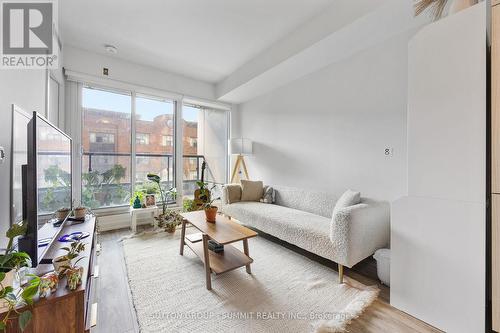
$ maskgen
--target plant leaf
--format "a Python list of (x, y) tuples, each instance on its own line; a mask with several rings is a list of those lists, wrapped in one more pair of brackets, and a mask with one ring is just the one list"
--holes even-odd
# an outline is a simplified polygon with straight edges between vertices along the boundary
[(27, 310), (20, 314), (19, 318), (18, 320), (21, 331), (24, 331), (28, 325), (32, 318), (32, 314), (31, 311)]

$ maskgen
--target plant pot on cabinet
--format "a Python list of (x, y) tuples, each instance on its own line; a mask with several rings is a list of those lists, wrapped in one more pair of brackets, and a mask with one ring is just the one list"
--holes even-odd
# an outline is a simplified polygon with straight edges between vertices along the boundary
[(64, 272), (65, 268), (71, 265), (71, 261), (64, 256), (61, 256), (54, 258), (52, 261), (54, 268), (55, 272), (59, 273), (57, 274), (61, 274)]
[(216, 219), (218, 208), (217, 206), (212, 206), (208, 208), (203, 209), (205, 210), (206, 217), (206, 221), (211, 223), (215, 223), (216, 221)]
[(78, 286), (82, 284), (83, 267), (75, 267), (71, 268), (67, 268), (65, 273), (67, 280), (67, 286), (69, 290), (76, 290)]

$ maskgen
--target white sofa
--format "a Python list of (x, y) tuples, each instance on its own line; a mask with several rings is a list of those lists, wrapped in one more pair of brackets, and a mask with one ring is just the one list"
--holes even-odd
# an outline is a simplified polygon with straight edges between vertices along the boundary
[(261, 231), (339, 264), (339, 275), (342, 282), (343, 266), (350, 267), (373, 254), (377, 249), (387, 247), (390, 235), (390, 212), (389, 203), (362, 198), (359, 204), (339, 209), (333, 214), (334, 208), (338, 198), (326, 193), (279, 186), (273, 186), (275, 193), (275, 203), (269, 204), (258, 202), (238, 202), (227, 204), (227, 192), (223, 190), (222, 201), (222, 212), (243, 224)]

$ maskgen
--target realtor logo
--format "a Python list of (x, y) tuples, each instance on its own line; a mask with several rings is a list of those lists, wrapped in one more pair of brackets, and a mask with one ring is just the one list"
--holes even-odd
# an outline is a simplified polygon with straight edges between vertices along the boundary
[(57, 68), (57, 54), (55, 54), (54, 49), (58, 51), (57, 42), (54, 46), (54, 29), (56, 25), (54, 21), (57, 17), (55, 9), (56, 5), (54, 1), (48, 0), (42, 1), (32, 0), (28, 2), (23, 1), (1, 0), (1, 5), (2, 31), (1, 36), (2, 54), (1, 68)]

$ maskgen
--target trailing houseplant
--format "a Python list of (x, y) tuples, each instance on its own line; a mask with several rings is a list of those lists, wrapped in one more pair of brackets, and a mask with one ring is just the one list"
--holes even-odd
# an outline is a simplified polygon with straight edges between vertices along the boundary
[(40, 280), (36, 275), (29, 275), (31, 278), (27, 285), (20, 287), (21, 281), (18, 281), (19, 288), (14, 288), (13, 284), (14, 280), (14, 275), (20, 268), (31, 266), (31, 257), (26, 253), (16, 251), (13, 246), (14, 238), (25, 235), (27, 230), (27, 225), (24, 220), (22, 223), (12, 225), (6, 233), (6, 236), (9, 240), (4, 253), (0, 257), (0, 301), (7, 310), (0, 323), (0, 330), (5, 331), (13, 313), (17, 313), (19, 326), (23, 332), (31, 319), (32, 315), (29, 309), (22, 311), (18, 309), (25, 305), (32, 305), (33, 301), (33, 297), (37, 294)]

